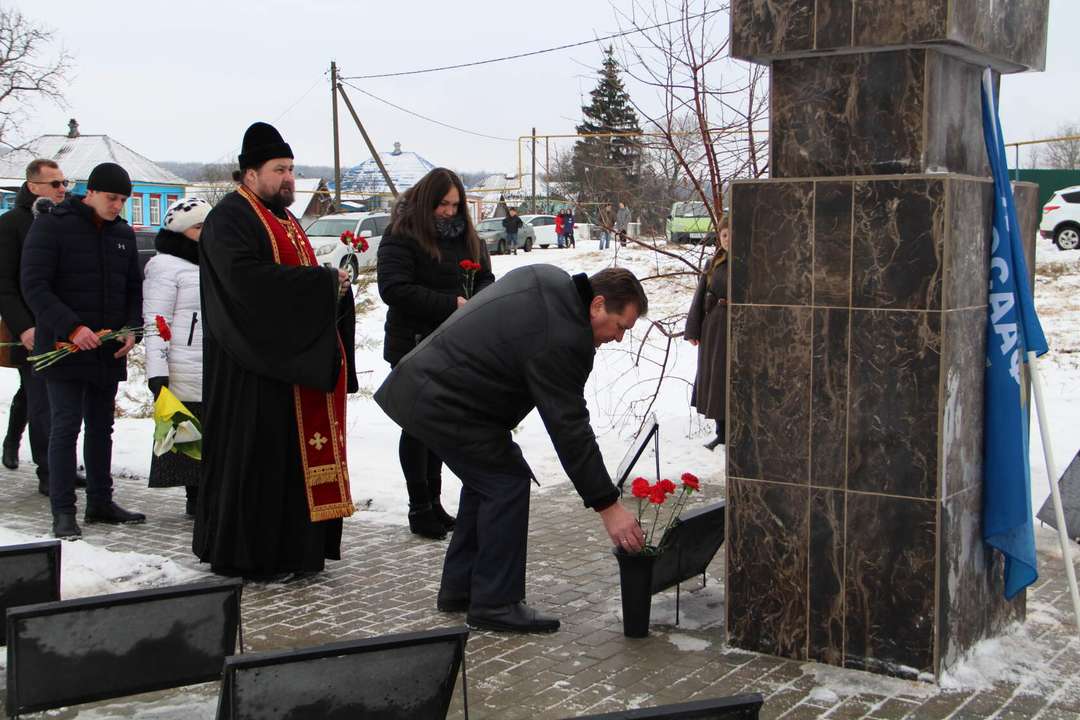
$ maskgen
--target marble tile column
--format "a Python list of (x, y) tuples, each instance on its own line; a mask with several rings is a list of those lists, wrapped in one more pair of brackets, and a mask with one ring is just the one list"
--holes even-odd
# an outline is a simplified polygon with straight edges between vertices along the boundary
[[(982, 67), (1008, 72), (1041, 67), (1045, 56), (1046, 0), (732, 0), (732, 51), (739, 57), (772, 64), (771, 125), (771, 180), (737, 182), (732, 187), (728, 428), (727, 626), (730, 644), (751, 650), (907, 677), (935, 678), (976, 642), (1025, 614), (1023, 598), (1007, 604), (1002, 597), (1001, 562), (981, 542), (982, 402), (992, 190), (982, 142), (979, 90)], [(1037, 221), (1035, 187), (1019, 184), (1016, 192), (1026, 238), (1034, 239)]]

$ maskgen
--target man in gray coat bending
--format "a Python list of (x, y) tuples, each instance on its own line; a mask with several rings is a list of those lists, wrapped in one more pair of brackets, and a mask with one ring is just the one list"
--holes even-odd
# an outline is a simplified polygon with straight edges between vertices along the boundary
[(541, 614), (524, 603), (530, 478), (534, 476), (510, 433), (535, 406), (539, 412), (564, 468), (586, 506), (597, 511), (613, 543), (633, 553), (643, 548), (644, 536), (635, 516), (621, 505), (591, 428), (583, 390), (593, 365), (596, 348), (609, 341), (618, 341), (647, 310), (648, 302), (639, 280), (625, 268), (607, 268), (592, 276), (570, 275), (552, 265), (531, 265), (512, 271), (468, 302), (398, 364), (374, 396), (376, 401), (398, 425), (436, 452), (463, 483), (456, 524), (445, 559), (437, 609), (447, 612), (468, 611), (467, 623), (474, 628), (499, 631), (552, 632), (559, 628), (559, 619)]

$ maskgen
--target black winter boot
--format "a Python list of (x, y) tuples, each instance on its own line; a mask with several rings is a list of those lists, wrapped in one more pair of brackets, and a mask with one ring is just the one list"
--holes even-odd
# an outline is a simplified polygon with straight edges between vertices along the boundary
[(430, 505), (409, 511), (408, 519), (411, 532), (422, 537), (435, 540), (441, 540), (446, 538), (446, 529), (443, 524)]
[(77, 523), (75, 517), (75, 510), (59, 512), (53, 513), (53, 524), (52, 531), (55, 538), (62, 539), (77, 539), (81, 537), (82, 533), (81, 529)]
[(141, 523), (145, 522), (146, 518), (145, 514), (128, 511), (110, 500), (107, 504), (92, 504), (88, 503), (84, 515), (84, 522), (93, 523), (97, 522), (110, 524)]
[(454, 529), (456, 522), (456, 518), (448, 513), (443, 507), (437, 498), (432, 504), (432, 510), (446, 531), (451, 531)]

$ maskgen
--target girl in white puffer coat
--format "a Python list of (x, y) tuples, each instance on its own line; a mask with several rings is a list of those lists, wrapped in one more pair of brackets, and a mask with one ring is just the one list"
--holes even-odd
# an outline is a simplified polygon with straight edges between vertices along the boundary
[[(167, 344), (157, 335), (145, 336), (146, 372), (150, 389), (156, 399), (165, 386), (197, 417), (201, 417), (203, 367), (198, 242), (203, 223), (211, 208), (207, 202), (196, 197), (175, 202), (167, 212), (162, 229), (155, 240), (156, 255), (145, 265), (143, 291), (143, 318), (145, 324), (152, 324), (156, 316), (161, 315), (171, 328), (172, 340)], [(179, 453), (171, 453), (152, 458), (149, 487), (173, 487), (182, 485), (187, 489), (186, 514), (193, 518), (196, 508), (200, 470), (200, 463)]]

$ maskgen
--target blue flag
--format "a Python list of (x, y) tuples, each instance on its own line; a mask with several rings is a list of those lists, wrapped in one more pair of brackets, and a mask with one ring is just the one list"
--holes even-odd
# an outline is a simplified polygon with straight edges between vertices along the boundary
[(982, 109), (984, 136), (994, 182), (993, 231), (990, 265), (985, 386), (983, 521), (983, 537), (986, 543), (1000, 551), (1005, 557), (1005, 597), (1011, 599), (1038, 578), (1032, 511), (1028, 438), (1029, 420), (1021, 380), (1021, 368), (1030, 350), (1041, 356), (1048, 350), (1044, 334), (1035, 312), (1005, 153), (991, 71), (986, 69), (982, 84)]

